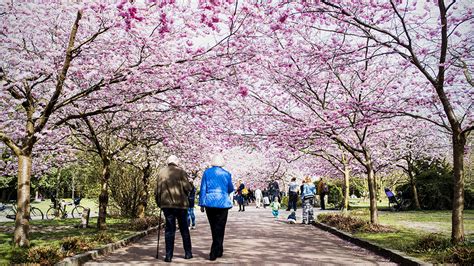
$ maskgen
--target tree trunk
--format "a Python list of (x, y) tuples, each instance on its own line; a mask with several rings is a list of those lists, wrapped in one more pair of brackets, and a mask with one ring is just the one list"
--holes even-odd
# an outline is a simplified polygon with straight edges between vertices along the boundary
[(415, 207), (417, 210), (421, 210), (421, 206), (419, 201), (418, 194), (416, 186), (416, 182), (415, 182), (413, 174), (413, 170), (412, 165), (408, 165), (408, 173), (410, 180), (410, 184), (412, 189), (414, 204), (415, 202)]
[(350, 182), (350, 171), (347, 165), (345, 163), (344, 166), (344, 182), (343, 186), (344, 200), (343, 210), (347, 211), (349, 206), (350, 190), (349, 192), (350, 185), (349, 180)]
[(137, 211), (137, 218), (141, 218), (145, 217), (145, 213), (147, 206), (149, 195), (149, 182), (150, 172), (149, 168), (145, 168), (143, 172), (142, 180), (143, 182), (143, 191), (141, 192), (139, 206), (138, 204)]
[(455, 130), (453, 133), (453, 192), (452, 227), (452, 234), (451, 239), (452, 243), (456, 244), (464, 241), (463, 211), (464, 209), (464, 176), (463, 172), (464, 156), (464, 150), (466, 142), (465, 136), (459, 132)]
[(108, 201), (109, 198), (108, 193), (108, 181), (110, 177), (110, 163), (107, 159), (103, 163), (103, 169), (101, 183), (101, 192), (99, 196), (99, 212), (98, 216), (97, 225), (98, 229), (103, 230), (107, 228), (106, 224), (106, 220)]
[(365, 154), (366, 161), (366, 165), (365, 165), (367, 173), (368, 181), (369, 194), (369, 198), (370, 206), (369, 205), (370, 213), (370, 222), (373, 224), (377, 224), (378, 222), (377, 204), (376, 193), (375, 174), (370, 156), (367, 154)]
[(28, 219), (30, 215), (30, 180), (31, 174), (32, 160), (31, 155), (19, 155), (18, 158), (19, 169), (18, 170), (18, 178), (17, 201), (17, 211), (15, 223), (14, 238), (13, 240), (14, 246), (25, 247), (29, 247), (28, 233), (29, 235), (29, 223)]

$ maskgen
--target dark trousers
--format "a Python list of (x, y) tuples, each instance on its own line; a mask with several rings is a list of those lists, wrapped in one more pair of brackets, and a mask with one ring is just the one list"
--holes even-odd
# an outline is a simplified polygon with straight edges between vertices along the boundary
[(178, 220), (178, 223), (183, 242), (183, 247), (185, 251), (185, 254), (192, 254), (191, 238), (190, 237), (189, 229), (187, 225), (187, 209), (162, 208), (163, 212), (166, 219), (165, 234), (166, 253), (166, 257), (171, 259), (173, 256), (174, 244), (176, 228), (176, 220)]
[(226, 224), (228, 215), (228, 209), (218, 208), (206, 208), (206, 213), (210, 224), (212, 236), (212, 244), (210, 254), (210, 258), (214, 258), (222, 256), (223, 252), (223, 244)]
[(325, 203), (324, 198), (326, 194), (327, 193), (321, 193), (320, 196), (321, 209), (324, 210), (325, 210)]
[(298, 210), (297, 209), (297, 204), (298, 196), (296, 192), (289, 192), (288, 209), (289, 210), (293, 208), (294, 211)]
[(238, 195), (238, 199), (239, 211), (245, 211), (245, 199), (243, 195)]

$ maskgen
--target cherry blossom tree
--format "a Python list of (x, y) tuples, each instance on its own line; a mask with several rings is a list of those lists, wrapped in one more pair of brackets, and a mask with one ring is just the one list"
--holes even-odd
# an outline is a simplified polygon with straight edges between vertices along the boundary
[(425, 81), (418, 92), (414, 87), (415, 96), (411, 97), (421, 103), (434, 100), (432, 96), (436, 96), (436, 105), (440, 107), (428, 113), (393, 110), (395, 112), (434, 123), (449, 132), (452, 142), (454, 191), (452, 221), (452, 240), (455, 244), (464, 240), (463, 220), (464, 190), (463, 162), (466, 139), (470, 132), (474, 129), (472, 113), (472, 81), (470, 77), (472, 70), (466, 63), (472, 60), (472, 27), (472, 8), (467, 1), (439, 1), (423, 3), (403, 1), (392, 1), (376, 3), (372, 1), (369, 5), (364, 1), (356, 1), (343, 5), (337, 2), (321, 0), (319, 5), (306, 5), (300, 12), (310, 15), (317, 14), (314, 21), (333, 25), (327, 30), (335, 34), (349, 34), (367, 41), (367, 47), (374, 47), (371, 53), (373, 57), (384, 55), (391, 55), (390, 63), (406, 67), (406, 73), (410, 73), (409, 79)]

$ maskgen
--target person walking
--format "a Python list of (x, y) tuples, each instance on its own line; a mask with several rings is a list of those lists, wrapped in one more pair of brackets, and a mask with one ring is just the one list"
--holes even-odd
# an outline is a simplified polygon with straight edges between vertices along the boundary
[(166, 220), (165, 231), (165, 262), (171, 262), (173, 257), (174, 244), (176, 228), (176, 219), (178, 222), (179, 228), (183, 242), (183, 246), (185, 253), (184, 259), (192, 259), (192, 248), (190, 235), (188, 226), (187, 225), (187, 218), (189, 203), (188, 196), (193, 187), (188, 180), (186, 172), (181, 168), (179, 166), (179, 161), (177, 157), (172, 155), (167, 158), (167, 166), (163, 168), (159, 171), (155, 193), (155, 199), (157, 206), (161, 208), (164, 214)]
[(302, 223), (305, 224), (312, 224), (314, 221), (313, 211), (314, 195), (316, 194), (316, 190), (315, 186), (312, 182), (311, 178), (308, 176), (305, 177), (305, 182), (303, 185), (302, 193), (303, 209), (303, 219)]
[(321, 177), (319, 182), (318, 185), (317, 190), (320, 198), (321, 210), (325, 210), (325, 201), (324, 199), (329, 190), (328, 187), (328, 186), (324, 181), (322, 177)]
[(195, 212), (194, 214), (195, 198), (196, 190), (194, 185), (193, 184), (191, 180), (190, 183), (192, 185), (192, 189), (190, 193), (188, 198), (189, 202), (188, 215), (188, 227), (191, 229), (195, 229), (196, 225)]
[(223, 245), (225, 230), (228, 214), (228, 210), (232, 207), (232, 203), (230, 199), (229, 194), (234, 191), (234, 189), (230, 173), (222, 168), (224, 165), (224, 160), (221, 156), (217, 155), (213, 157), (211, 164), (213, 166), (204, 171), (201, 183), (199, 198), (199, 206), (201, 206), (201, 212), (206, 212), (211, 229), (212, 237), (212, 243), (209, 256), (209, 260), (213, 261), (217, 258), (223, 256)]
[(245, 210), (245, 206), (244, 202), (245, 198), (244, 191), (246, 188), (245, 189), (245, 185), (242, 181), (242, 179), (238, 179), (236, 193), (237, 191), (237, 200), (239, 207), (239, 212), (244, 212)]
[(262, 191), (258, 188), (254, 191), (255, 198), (256, 208), (258, 208), (262, 207), (262, 203), (263, 197)]
[(269, 193), (265, 187), (262, 193), (263, 197), (262, 202), (263, 200), (263, 207), (265, 208), (270, 205), (269, 194)]
[(272, 199), (271, 199), (273, 202), (275, 197), (280, 197), (280, 192), (279, 185), (277, 181), (278, 180), (274, 180), (271, 185), (272, 189), (272, 197), (271, 195)]
[(289, 187), (288, 206), (287, 211), (289, 211), (293, 208), (294, 211), (298, 210), (297, 209), (298, 192), (298, 188), (299, 186), (296, 181), (296, 179), (294, 176), (291, 180), (290, 184), (289, 182)]

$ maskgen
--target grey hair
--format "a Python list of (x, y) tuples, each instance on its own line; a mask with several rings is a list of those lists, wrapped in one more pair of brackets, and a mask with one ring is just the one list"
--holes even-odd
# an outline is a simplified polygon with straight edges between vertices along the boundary
[(172, 164), (179, 165), (180, 162), (179, 161), (178, 157), (174, 155), (172, 155), (168, 157), (167, 160), (167, 164)]
[(217, 154), (212, 157), (211, 164), (213, 166), (223, 167), (225, 164), (224, 157), (223, 159), (222, 155)]

